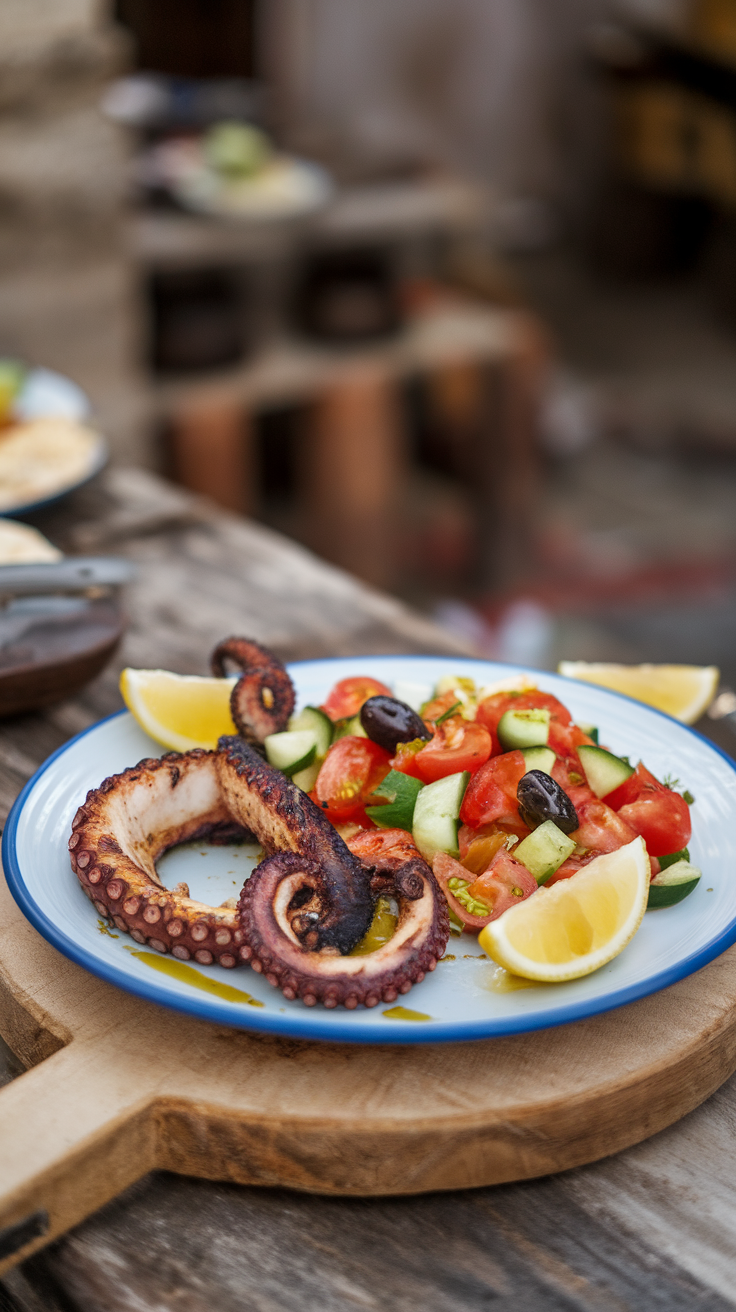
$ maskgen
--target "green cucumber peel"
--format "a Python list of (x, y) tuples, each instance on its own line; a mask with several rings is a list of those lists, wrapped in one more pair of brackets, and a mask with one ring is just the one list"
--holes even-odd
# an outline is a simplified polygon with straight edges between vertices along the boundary
[(701, 871), (687, 860), (681, 860), (659, 872), (650, 883), (647, 906), (651, 909), (665, 908), (677, 904), (693, 892), (701, 877)]
[(382, 828), (399, 828), (411, 831), (414, 812), (417, 797), (424, 785), (418, 780), (400, 771), (391, 770), (369, 798), (386, 798), (386, 804), (366, 806), (366, 814)]
[(544, 708), (531, 708), (518, 710), (509, 709), (502, 715), (497, 728), (498, 739), (504, 751), (545, 746), (548, 740), (550, 723), (550, 711)]
[(685, 848), (677, 852), (667, 855), (658, 857), (661, 871), (682, 861), (689, 862), (690, 858), (689, 850)]

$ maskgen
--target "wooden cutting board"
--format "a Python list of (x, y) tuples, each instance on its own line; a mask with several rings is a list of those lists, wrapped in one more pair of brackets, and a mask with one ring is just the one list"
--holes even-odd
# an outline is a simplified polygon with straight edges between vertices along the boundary
[(310, 1043), (247, 1033), (201, 1022), (139, 1000), (95, 978), (60, 955), (27, 923), (0, 879), (0, 1033), (29, 1069), (0, 1092), (0, 1272), (69, 1228), (153, 1168), (208, 1178), (342, 1195), (397, 1194), (481, 1186), (556, 1172), (615, 1153), (669, 1125), (705, 1100), (736, 1068), (736, 947), (693, 976), (659, 994), (597, 1018), (542, 1032), (474, 1043), (375, 1047)]

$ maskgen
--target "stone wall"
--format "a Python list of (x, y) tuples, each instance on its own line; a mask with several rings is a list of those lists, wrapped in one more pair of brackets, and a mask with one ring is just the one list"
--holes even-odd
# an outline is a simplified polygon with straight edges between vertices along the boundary
[(99, 104), (105, 83), (127, 65), (129, 54), (126, 36), (108, 20), (104, 9), (90, 0), (4, 0), (0, 8), (0, 351), (67, 373), (90, 393), (97, 421), (110, 440), (115, 458), (126, 463), (145, 460), (144, 385), (136, 369), (139, 329), (134, 272), (126, 251), (125, 202), (128, 144), (123, 133), (100, 113)]

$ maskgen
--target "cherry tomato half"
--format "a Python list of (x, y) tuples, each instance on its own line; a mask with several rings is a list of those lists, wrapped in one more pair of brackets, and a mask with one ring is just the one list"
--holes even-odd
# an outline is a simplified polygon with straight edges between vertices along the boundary
[(546, 709), (550, 711), (551, 724), (566, 726), (571, 723), (571, 716), (567, 708), (553, 695), (535, 691), (524, 693), (499, 692), (485, 699), (480, 703), (477, 713), (477, 721), (486, 726), (493, 736), (493, 755), (499, 754), (502, 750), (497, 735), (497, 728), (502, 715), (508, 710)]
[(518, 819), (519, 815), (517, 792), (518, 784), (527, 770), (523, 754), (520, 749), (493, 757), (484, 764), (470, 780), (463, 801), (460, 814), (461, 821), (475, 829), (503, 818)]
[(331, 821), (342, 821), (362, 815), (366, 801), (389, 771), (389, 754), (370, 740), (356, 736), (346, 736), (331, 746), (320, 769), (312, 796)]
[(687, 844), (691, 836), (691, 821), (689, 807), (682, 796), (660, 783), (640, 761), (633, 775), (605, 799), (608, 804), (616, 807), (619, 816), (635, 833), (643, 836), (650, 857), (658, 857), (682, 850)]
[(633, 831), (643, 837), (650, 856), (657, 857), (680, 851), (687, 846), (691, 836), (691, 822), (689, 808), (683, 797), (672, 791), (664, 789), (645, 793), (637, 800), (624, 806), (619, 810), (618, 815)]
[(603, 801), (594, 797), (576, 805), (580, 827), (571, 834), (571, 838), (582, 847), (593, 850), (598, 854), (614, 851), (635, 839), (637, 833), (626, 821), (622, 815), (617, 813)]
[(436, 728), (432, 739), (418, 752), (399, 752), (391, 763), (393, 768), (412, 775), (425, 783), (431, 783), (446, 776), (463, 771), (475, 772), (487, 761), (491, 751), (491, 736), (487, 729), (473, 721), (467, 721), (457, 715)]
[(444, 892), (451, 910), (467, 929), (477, 931), (498, 917), (510, 906), (523, 900), (537, 889), (536, 881), (526, 868), (504, 851), (498, 853), (488, 870), (469, 885), (467, 891), (474, 890), (478, 891), (478, 900), (489, 907), (488, 915), (474, 915), (455, 894), (449, 886), (449, 881), (454, 878), (461, 880), (465, 886), (469, 873), (460, 863), (445, 853), (438, 853), (433, 860), (433, 871)]
[(338, 681), (333, 687), (321, 709), (334, 721), (349, 718), (357, 715), (364, 703), (371, 697), (377, 695), (393, 696), (391, 690), (379, 681), (368, 676), (355, 676)]

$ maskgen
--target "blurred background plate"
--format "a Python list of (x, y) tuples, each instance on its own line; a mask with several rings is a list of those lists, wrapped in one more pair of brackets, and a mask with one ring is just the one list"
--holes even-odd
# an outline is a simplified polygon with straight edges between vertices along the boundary
[[(18, 425), (29, 425), (45, 420), (59, 420), (64, 425), (86, 426), (92, 408), (84, 390), (64, 375), (42, 367), (30, 368), (23, 374), (23, 364), (17, 361), (17, 368), (22, 380), (16, 393), (9, 402), (6, 396), (8, 425), (0, 428), (0, 451), (4, 439), (17, 439)], [(76, 460), (74, 474), (64, 481), (62, 470), (59, 480), (49, 487), (49, 479), (39, 470), (39, 493), (35, 496), (27, 490), (14, 500), (0, 499), (0, 517), (29, 514), (57, 502), (93, 478), (107, 463), (109, 453), (106, 440), (92, 429), (86, 429), (91, 439), (81, 462)], [(15, 366), (16, 362), (3, 360), (3, 365)], [(32, 469), (26, 482), (33, 484)], [(0, 493), (3, 487), (0, 476)]]

